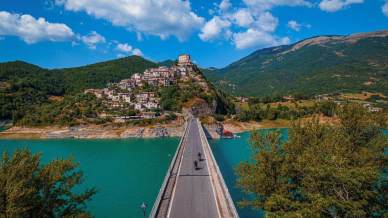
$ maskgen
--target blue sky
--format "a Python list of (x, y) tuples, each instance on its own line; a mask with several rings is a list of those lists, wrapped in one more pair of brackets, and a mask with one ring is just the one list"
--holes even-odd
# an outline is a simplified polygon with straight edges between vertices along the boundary
[(320, 35), (340, 35), (388, 29), (388, 0), (214, 0), (110, 0), (1, 0), (0, 7), (0, 62), (18, 60), (22, 60), (48, 68), (73, 67), (135, 54), (156, 61), (176, 58), (179, 53), (190, 53), (197, 64), (204, 67), (222, 67), (247, 55), (260, 48), (292, 43), (305, 38)]

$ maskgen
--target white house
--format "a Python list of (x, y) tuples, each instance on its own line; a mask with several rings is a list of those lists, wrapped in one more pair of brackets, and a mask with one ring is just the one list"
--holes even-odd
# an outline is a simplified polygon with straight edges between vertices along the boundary
[(143, 111), (144, 109), (144, 108), (143, 104), (139, 103), (136, 103), (134, 106), (135, 110)]
[(159, 104), (157, 102), (151, 101), (149, 101), (144, 104), (144, 105), (147, 109), (152, 110), (150, 109), (155, 109), (159, 108)]
[(121, 99), (122, 100), (128, 103), (131, 103), (131, 94), (129, 93), (119, 93), (119, 95)]

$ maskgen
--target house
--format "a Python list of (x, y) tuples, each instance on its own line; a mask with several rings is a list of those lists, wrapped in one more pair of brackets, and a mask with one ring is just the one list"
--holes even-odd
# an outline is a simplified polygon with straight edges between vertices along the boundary
[(369, 110), (368, 111), (373, 113), (377, 113), (382, 111), (384, 109), (376, 107), (371, 107), (367, 109)]
[(118, 101), (111, 101), (110, 103), (110, 107), (113, 108), (117, 108), (122, 106), (120, 102)]
[(132, 80), (130, 79), (125, 79), (127, 80), (122, 80), (118, 83), (118, 87), (122, 88), (120, 89), (125, 89), (129, 91), (131, 91), (131, 89), (133, 86)]
[(156, 117), (156, 113), (154, 112), (142, 112), (141, 115), (142, 118), (145, 119), (152, 119)]
[(364, 108), (366, 108), (369, 112), (374, 113), (380, 112), (384, 109), (377, 107), (373, 107), (370, 103), (366, 103), (362, 106), (364, 106)]
[(138, 86), (140, 86), (140, 85), (142, 82), (142, 75), (138, 73), (134, 73), (136, 74), (132, 75), (131, 79), (134, 84)]
[(137, 103), (134, 105), (134, 109), (139, 111), (143, 111), (144, 109), (144, 107), (142, 103)]
[(120, 96), (118, 95), (111, 95), (110, 98), (112, 101), (118, 101), (116, 102), (120, 101)]
[(154, 98), (156, 96), (154, 92), (144, 92), (140, 93), (136, 95), (136, 99), (141, 99), (139, 100), (143, 99), (146, 100), (150, 98)]
[(144, 106), (146, 108), (150, 110), (159, 108), (159, 104), (157, 102), (153, 101), (149, 101), (145, 103)]
[(170, 79), (165, 78), (161, 78), (157, 80), (159, 86), (170, 86), (172, 82)]
[(152, 86), (156, 86), (160, 83), (158, 83), (158, 78), (150, 78), (145, 81), (149, 84), (148, 85)]
[(117, 94), (119, 95), (121, 100), (127, 102), (127, 103), (131, 103), (131, 94), (129, 93), (121, 93)]
[(179, 67), (178, 70), (181, 76), (187, 76), (187, 69), (184, 67)]
[(84, 91), (85, 94), (89, 94), (87, 93), (95, 95), (97, 98), (102, 98), (103, 94), (104, 94), (104, 90), (98, 89), (88, 89)]

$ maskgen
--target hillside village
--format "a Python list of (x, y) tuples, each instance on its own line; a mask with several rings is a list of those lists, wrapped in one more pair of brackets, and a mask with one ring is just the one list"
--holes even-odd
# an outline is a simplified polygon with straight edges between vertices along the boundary
[(161, 115), (160, 98), (155, 90), (159, 88), (168, 87), (176, 84), (180, 81), (187, 81), (192, 77), (196, 67), (192, 62), (189, 54), (184, 54), (179, 56), (176, 64), (170, 67), (162, 66), (155, 68), (146, 69), (143, 73), (135, 73), (130, 77), (132, 78), (124, 79), (116, 83), (108, 83), (106, 88), (100, 89), (88, 89), (84, 92), (95, 95), (98, 99), (102, 99), (105, 106), (111, 110), (127, 108), (132, 108), (135, 112), (135, 114), (131, 116), (115, 116), (116, 120), (121, 121), (143, 119), (151, 119)]

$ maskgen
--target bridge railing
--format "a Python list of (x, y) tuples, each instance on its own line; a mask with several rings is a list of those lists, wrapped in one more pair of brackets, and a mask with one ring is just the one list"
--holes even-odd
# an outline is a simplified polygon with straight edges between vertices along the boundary
[(171, 175), (171, 172), (177, 160), (177, 156), (182, 146), (182, 144), (186, 135), (187, 130), (188, 126), (188, 122), (190, 122), (190, 120), (187, 120), (185, 124), (184, 132), (180, 140), (180, 142), (172, 160), (170, 164), (163, 182), (158, 194), (158, 195), (155, 201), (152, 209), (150, 213), (149, 217), (152, 218), (156, 217), (157, 214), (159, 209), (160, 203), (161, 205), (162, 198), (166, 190), (166, 187), (168, 183), (168, 181)]
[(221, 184), (222, 191), (224, 196), (225, 197), (228, 209), (229, 215), (228, 217), (239, 218), (239, 216), (233, 201), (230, 194), (229, 190), (224, 180), (221, 172), (214, 156), (210, 146), (203, 128), (200, 121), (198, 119), (198, 125), (199, 127), (201, 140), (207, 148), (210, 154), (210, 157), (213, 163), (217, 176), (218, 179)]

